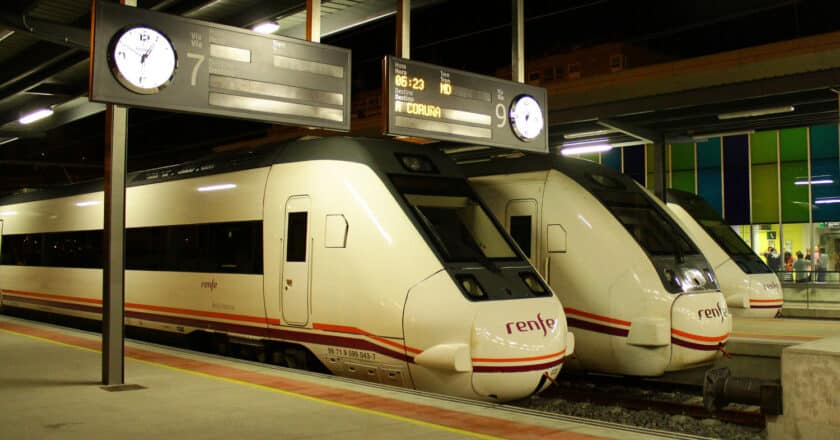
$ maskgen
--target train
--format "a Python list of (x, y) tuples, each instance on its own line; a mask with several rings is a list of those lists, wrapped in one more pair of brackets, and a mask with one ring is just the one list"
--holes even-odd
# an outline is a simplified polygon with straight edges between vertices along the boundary
[(473, 187), (559, 297), (565, 309), (568, 325), (574, 332), (576, 340), (575, 356), (564, 367), (590, 372), (632, 376), (652, 377), (711, 364), (719, 357), (731, 333), (732, 320), (727, 303), (720, 291), (713, 267), (691, 239), (669, 215), (666, 206), (630, 178), (596, 163), (561, 156), (533, 154), (477, 160), (457, 160)]
[(754, 318), (772, 318), (780, 315), (784, 302), (782, 286), (778, 277), (732, 229), (708, 203), (696, 194), (670, 188), (666, 195), (667, 206), (701, 250), (713, 266), (720, 288), (726, 299), (730, 311), (735, 318), (743, 317)]
[[(334, 137), (299, 140), (224, 154), (177, 165), (130, 173), (127, 179), (125, 253), (125, 325), (193, 338), (219, 348), (246, 347), (285, 365), (300, 367), (313, 364), (336, 375), (478, 400), (500, 402), (523, 398), (548, 387), (574, 349), (574, 335), (569, 332), (561, 303), (477, 197), (450, 159), (437, 150), (392, 140)], [(11, 311), (27, 309), (99, 320), (102, 312), (103, 191), (101, 182), (40, 192), (23, 193), (0, 200), (0, 304)]]

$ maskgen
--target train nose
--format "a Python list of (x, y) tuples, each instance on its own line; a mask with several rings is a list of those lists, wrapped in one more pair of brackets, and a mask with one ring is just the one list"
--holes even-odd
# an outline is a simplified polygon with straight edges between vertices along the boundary
[(503, 401), (521, 399), (539, 391), (549, 384), (546, 375), (553, 380), (557, 376), (566, 357), (573, 352), (574, 336), (568, 332), (564, 312), (560, 304), (554, 297), (530, 301), (530, 307), (512, 309), (501, 303), (486, 313), (479, 314), (474, 323), (471, 345), (472, 369), (472, 384), (474, 391), (485, 399)]
[(732, 329), (732, 320), (723, 295), (718, 292), (682, 294), (675, 301), (672, 307), (672, 327), (671, 332), (672, 348), (671, 359), (668, 370), (681, 369), (689, 365), (697, 365), (713, 362), (722, 347), (726, 342)]

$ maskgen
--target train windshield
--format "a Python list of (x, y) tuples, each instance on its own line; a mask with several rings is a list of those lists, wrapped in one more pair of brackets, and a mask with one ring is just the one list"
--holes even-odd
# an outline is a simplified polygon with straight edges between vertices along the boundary
[(669, 190), (668, 195), (668, 201), (679, 205), (687, 212), (736, 263), (747, 274), (759, 273), (771, 273), (770, 269), (733, 230), (705, 200), (693, 194), (681, 191)]
[(391, 179), (410, 207), (413, 214), (422, 225), (445, 262), (458, 262), (519, 259), (518, 255), (502, 231), (479, 202), (469, 186), (461, 179), (436, 178), (398, 175), (392, 175)]
[(677, 224), (655, 204), (645, 192), (635, 187), (634, 183), (622, 178), (593, 173), (591, 173), (579, 181), (613, 214), (647, 253), (653, 256), (672, 256), (679, 261), (685, 256), (701, 253)]

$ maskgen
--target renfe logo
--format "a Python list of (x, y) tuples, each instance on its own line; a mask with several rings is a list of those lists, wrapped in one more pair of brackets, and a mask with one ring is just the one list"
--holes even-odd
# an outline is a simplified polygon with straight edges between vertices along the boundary
[(702, 309), (698, 310), (698, 317), (701, 321), (703, 318), (710, 319), (717, 318), (719, 317), (723, 323), (726, 316), (728, 316), (728, 309), (724, 307), (722, 308), (720, 304), (716, 302), (716, 308)]
[(205, 289), (209, 289), (211, 293), (218, 285), (214, 278), (210, 281), (202, 281), (201, 284), (201, 288)]
[(769, 282), (771, 283), (766, 283), (762, 286), (766, 289), (764, 290), (778, 290), (780, 286), (779, 285), (779, 284), (775, 282)]
[(509, 322), (506, 325), (507, 333), (512, 334), (513, 330), (520, 332), (529, 332), (542, 330), (544, 337), (550, 328), (552, 330), (557, 326), (557, 321), (551, 318), (543, 319), (539, 313), (537, 315), (537, 320)]

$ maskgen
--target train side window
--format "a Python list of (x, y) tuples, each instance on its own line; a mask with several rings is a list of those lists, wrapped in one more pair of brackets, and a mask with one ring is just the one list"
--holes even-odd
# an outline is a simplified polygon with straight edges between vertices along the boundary
[(528, 215), (516, 215), (510, 217), (510, 234), (528, 258), (532, 258), (532, 251), (531, 247), (532, 239), (532, 216)]
[(325, 247), (330, 248), (345, 248), (347, 239), (348, 225), (346, 218), (341, 214), (330, 214), (326, 216), (325, 239)]
[(547, 249), (549, 253), (563, 253), (567, 251), (567, 242), (566, 231), (561, 224), (550, 224), (547, 228)]
[(286, 258), (287, 262), (306, 262), (307, 228), (308, 212), (289, 212), (288, 219)]

